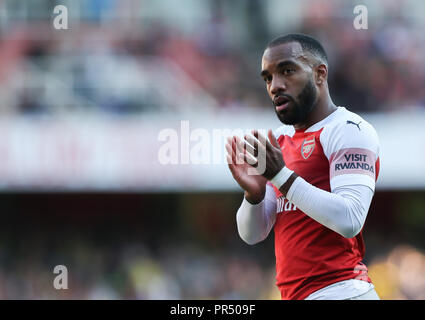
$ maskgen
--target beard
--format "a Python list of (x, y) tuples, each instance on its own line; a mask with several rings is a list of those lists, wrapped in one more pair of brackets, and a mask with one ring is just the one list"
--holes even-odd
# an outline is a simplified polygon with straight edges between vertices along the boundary
[(292, 105), (286, 110), (282, 112), (279, 112), (275, 109), (277, 116), (282, 123), (288, 125), (293, 125), (304, 122), (315, 106), (317, 101), (317, 91), (313, 83), (313, 79), (310, 79), (305, 86), (301, 92), (295, 100), (291, 101)]

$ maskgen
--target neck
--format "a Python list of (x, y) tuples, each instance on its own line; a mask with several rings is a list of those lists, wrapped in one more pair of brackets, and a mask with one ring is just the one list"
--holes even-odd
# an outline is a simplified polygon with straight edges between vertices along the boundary
[(294, 127), (297, 131), (298, 130), (306, 129), (318, 122), (322, 120), (328, 116), (337, 109), (337, 106), (333, 103), (328, 91), (327, 93), (323, 98), (319, 98), (316, 105), (307, 117), (305, 121), (295, 124)]

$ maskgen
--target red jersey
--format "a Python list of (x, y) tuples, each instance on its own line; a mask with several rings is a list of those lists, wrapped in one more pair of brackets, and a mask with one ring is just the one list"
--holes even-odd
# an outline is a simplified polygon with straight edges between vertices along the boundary
[[(282, 299), (304, 299), (312, 293), (336, 282), (351, 279), (356, 279), (372, 282), (367, 274), (367, 268), (362, 262), (365, 251), (362, 232), (350, 239), (344, 237), (312, 219), (291, 203), (274, 187), (277, 198), (277, 213), (274, 227), (277, 283)], [(374, 190), (379, 171), (379, 143), (377, 135), (372, 126), (359, 116), (339, 106), (337, 110), (324, 119), (305, 130), (296, 130), (291, 126), (283, 126), (274, 131), (281, 149), (286, 166), (312, 185), (329, 192), (343, 185), (365, 185)]]

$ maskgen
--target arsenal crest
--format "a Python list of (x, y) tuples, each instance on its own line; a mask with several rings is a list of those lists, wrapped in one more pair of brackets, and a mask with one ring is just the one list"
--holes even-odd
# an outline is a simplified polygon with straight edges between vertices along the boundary
[(301, 149), (301, 153), (303, 158), (305, 159), (309, 158), (313, 151), (315, 146), (315, 136), (310, 136), (306, 138), (305, 139), (302, 144)]

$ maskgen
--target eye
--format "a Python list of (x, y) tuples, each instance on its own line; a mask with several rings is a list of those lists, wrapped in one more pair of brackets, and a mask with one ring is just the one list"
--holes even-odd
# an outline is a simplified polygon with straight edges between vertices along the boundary
[(270, 83), (272, 79), (272, 77), (270, 76), (266, 76), (265, 78), (264, 76), (264, 80), (266, 83)]
[(285, 75), (289, 75), (295, 72), (295, 69), (293, 68), (287, 68), (283, 69), (283, 74)]

